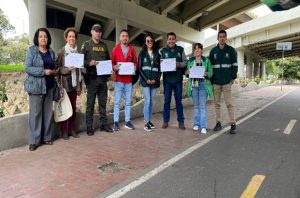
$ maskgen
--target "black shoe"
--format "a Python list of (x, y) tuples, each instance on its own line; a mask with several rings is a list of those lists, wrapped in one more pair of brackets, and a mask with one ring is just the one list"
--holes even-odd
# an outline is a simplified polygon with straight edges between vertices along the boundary
[(29, 150), (32, 151), (36, 150), (38, 147), (36, 144), (30, 144), (29, 146)]
[(223, 129), (222, 128), (221, 122), (218, 121), (216, 124), (216, 125), (213, 130), (215, 131), (219, 131)]
[(148, 123), (151, 128), (151, 129), (155, 129), (156, 128), (154, 124), (150, 121)]
[(104, 131), (110, 133), (114, 132), (113, 131), (112, 128), (111, 128), (107, 125), (101, 125), (100, 127), (100, 131)]
[(145, 124), (144, 129), (145, 131), (150, 132), (151, 132), (151, 127), (149, 123), (149, 122)]
[(69, 140), (69, 138), (68, 133), (63, 133), (62, 138), (65, 140)]
[(81, 137), (73, 130), (69, 133), (73, 136), (71, 137), (77, 138)]
[(94, 135), (94, 131), (92, 130), (87, 130), (87, 135), (89, 136), (93, 136)]
[(232, 124), (231, 125), (230, 134), (236, 134), (236, 124), (234, 123)]
[(184, 123), (179, 123), (178, 125), (180, 129), (185, 130), (186, 129)]

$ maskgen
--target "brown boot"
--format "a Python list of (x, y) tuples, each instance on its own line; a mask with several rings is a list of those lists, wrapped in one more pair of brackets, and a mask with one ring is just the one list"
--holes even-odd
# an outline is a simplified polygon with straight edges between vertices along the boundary
[(71, 132), (72, 137), (77, 138), (81, 137), (73, 130)]
[(163, 130), (164, 129), (168, 128), (168, 122), (164, 122), (162, 126)]
[(179, 127), (180, 129), (185, 130), (186, 129), (184, 123), (179, 123)]

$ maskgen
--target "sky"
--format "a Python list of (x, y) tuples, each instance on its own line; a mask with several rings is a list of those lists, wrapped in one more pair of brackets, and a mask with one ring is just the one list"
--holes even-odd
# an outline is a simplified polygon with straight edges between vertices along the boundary
[[(10, 22), (16, 29), (16, 30), (15, 34), (11, 34), (6, 36), (13, 36), (20, 35), (24, 33), (28, 34), (29, 30), (28, 19), (28, 13), (27, 9), (23, 0), (0, 0), (0, 7), (8, 17)], [(255, 14), (261, 17), (269, 13), (271, 13), (270, 9), (267, 6), (263, 5), (265, 6), (260, 6), (254, 9)], [(205, 32), (205, 38), (209, 37), (215, 34), (215, 32), (216, 31), (207, 29)]]
[(11, 24), (15, 27), (16, 31), (14, 34), (7, 35), (8, 37), (12, 37), (18, 35), (20, 35), (24, 33), (29, 33), (28, 11), (23, 0), (0, 0), (0, 7), (1, 9), (8, 18)]

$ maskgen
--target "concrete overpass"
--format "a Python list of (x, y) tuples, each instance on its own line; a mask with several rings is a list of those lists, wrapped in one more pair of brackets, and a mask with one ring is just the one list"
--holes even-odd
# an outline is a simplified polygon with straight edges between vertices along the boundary
[(164, 34), (173, 30), (178, 36), (178, 40), (189, 42), (189, 43), (202, 42), (204, 37), (202, 30), (207, 27), (217, 27), (217, 24), (221, 23), (220, 28), (230, 27), (235, 24), (241, 23), (251, 19), (251, 17), (244, 14), (243, 13), (260, 4), (259, 0), (236, 1), (222, 0), (120, 0), (87, 0), (83, 1), (77, 0), (24, 0), (29, 12), (29, 30), (30, 38), (32, 38), (35, 30), (39, 27), (46, 27), (50, 29), (51, 34), (54, 38), (52, 47), (56, 49), (60, 48), (64, 42), (63, 37), (63, 30), (73, 26), (80, 32), (79, 43), (90, 37), (90, 29), (93, 23), (100, 23), (104, 28), (104, 32), (103, 37), (111, 48), (115, 45), (115, 42), (118, 38), (119, 31), (124, 28), (128, 29), (131, 36), (131, 43), (138, 47), (142, 45), (142, 40), (145, 32), (152, 32), (159, 42), (161, 46), (165, 45)]
[[(276, 42), (293, 42), (293, 50), (285, 52), (285, 56), (300, 56), (300, 6), (297, 7), (287, 11), (275, 12), (260, 18), (243, 23), (227, 30), (228, 38), (228, 43), (237, 49), (238, 56), (239, 74), (240, 77), (252, 78), (257, 76), (264, 77), (265, 73), (265, 60), (272, 59), (281, 58), (282, 51), (276, 51)], [(205, 50), (203, 54), (208, 55), (210, 49), (216, 45), (217, 40), (216, 36), (214, 36), (205, 40), (204, 45)]]
[(103, 38), (111, 50), (118, 41), (118, 34), (120, 30), (125, 28), (129, 30), (131, 43), (138, 48), (142, 46), (143, 39), (145, 32), (152, 32), (161, 46), (166, 46), (166, 33), (172, 31), (176, 32), (179, 40), (191, 43), (199, 42), (203, 43), (206, 51), (212, 48), (217, 42), (215, 36), (204, 41), (204, 29), (207, 27), (228, 29), (229, 44), (237, 48), (239, 60), (239, 76), (250, 78), (257, 76), (264, 77), (265, 71), (264, 63), (266, 59), (271, 59), (281, 57), (281, 52), (275, 50), (276, 42), (283, 41), (293, 41), (293, 50), (285, 54), (288, 56), (297, 55), (300, 45), (298, 40), (300, 29), (299, 15), (300, 7), (295, 8), (288, 11), (276, 12), (264, 17), (251, 20), (256, 17), (246, 12), (260, 4), (259, 0), (238, 1), (222, 0), (111, 0), (24, 0), (29, 10), (29, 34), (32, 39), (35, 30), (39, 27), (48, 27), (53, 38), (52, 47), (56, 50), (62, 47), (64, 43), (63, 34), (65, 28), (74, 26), (78, 30), (79, 34), (78, 45), (90, 38), (90, 28), (95, 23), (99, 23), (104, 27)]

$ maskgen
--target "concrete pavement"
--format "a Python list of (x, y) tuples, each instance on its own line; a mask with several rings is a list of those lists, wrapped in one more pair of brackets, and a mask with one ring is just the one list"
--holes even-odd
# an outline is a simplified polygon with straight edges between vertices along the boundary
[[(163, 171), (153, 177), (126, 194), (121, 198), (233, 198), (237, 197), (244, 198), (295, 198), (300, 196), (300, 154), (299, 156), (300, 148), (299, 144), (300, 140), (300, 126), (298, 122), (300, 118), (299, 108), (300, 88), (290, 93), (271, 102), (254, 112), (251, 117), (243, 121), (239, 120), (239, 134), (233, 136), (228, 133), (222, 134), (222, 130), (215, 135), (223, 134), (208, 142), (196, 150), (170, 166)], [(296, 124), (292, 127), (287, 127), (291, 120), (295, 120)], [(253, 176), (256, 180), (252, 181)]]
[[(162, 121), (162, 114), (158, 113), (154, 115), (153, 122), (158, 127), (152, 132), (144, 132), (143, 127), (143, 118), (132, 120), (137, 129), (133, 131), (126, 130), (121, 123), (121, 131), (116, 133), (111, 134), (96, 132), (94, 136), (90, 137), (81, 132), (79, 140), (71, 138), (68, 142), (61, 139), (54, 142), (53, 146), (42, 146), (33, 152), (29, 152), (27, 146), (2, 152), (0, 154), (0, 197), (10, 198), (8, 197), (34, 197), (38, 198), (45, 197), (77, 197), (79, 198), (94, 197), (109, 189), (112, 191), (120, 185), (129, 181), (137, 175), (142, 173), (148, 168), (168, 158), (173, 154), (184, 148), (196, 142), (203, 140), (213, 133), (211, 130), (205, 135), (192, 131), (192, 127), (193, 107), (185, 107), (186, 127), (188, 128), (184, 131), (178, 129), (175, 110), (171, 112), (171, 118), (170, 127), (166, 130), (161, 129)], [(291, 86), (285, 86), (283, 91), (280, 91), (280, 86), (262, 88), (258, 90), (240, 93), (234, 96), (234, 102), (236, 109), (236, 117), (239, 118), (282, 95), (288, 91), (295, 88)], [(209, 129), (212, 129), (215, 123), (213, 103), (208, 103), (208, 123)], [(227, 110), (223, 102), (222, 110), (224, 120), (222, 120), (223, 125), (228, 122)]]

